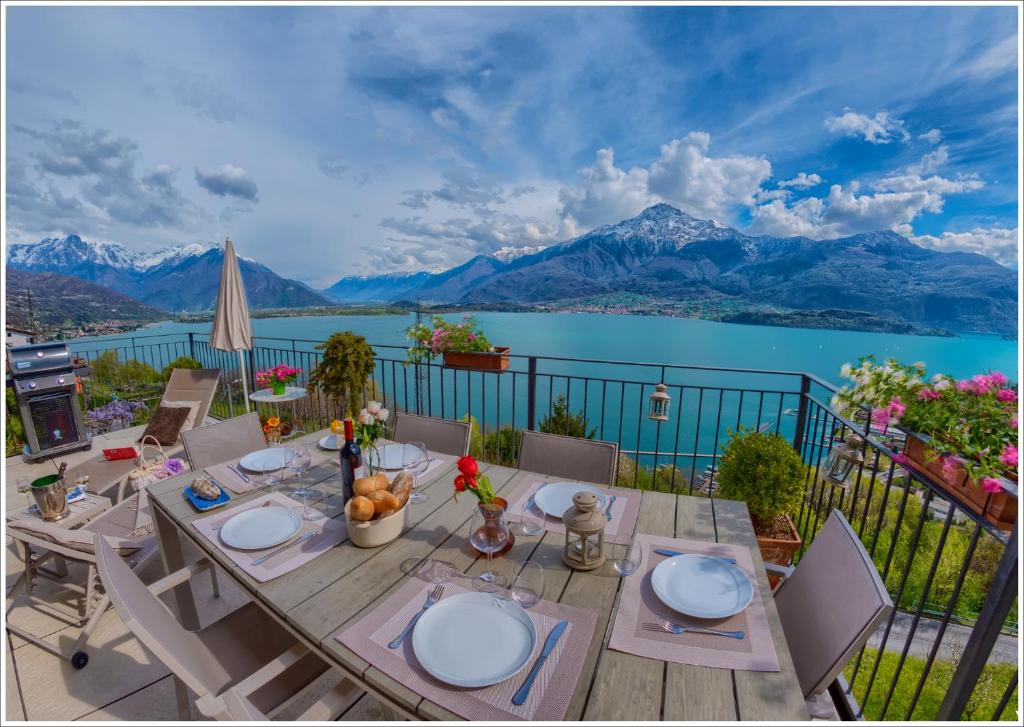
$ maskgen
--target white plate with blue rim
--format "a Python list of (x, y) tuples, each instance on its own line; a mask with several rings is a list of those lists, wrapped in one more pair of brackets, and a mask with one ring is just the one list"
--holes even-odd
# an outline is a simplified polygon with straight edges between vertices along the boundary
[(426, 611), (415, 626), (412, 637), (413, 652), (423, 668), (440, 681), (463, 688), (479, 688), (502, 682), (516, 675), (530, 662), (538, 637), (536, 627), (526, 611), (513, 601), (490, 594), (473, 592), (457, 594), (443, 599)]
[(598, 498), (598, 509), (603, 512), (607, 506), (606, 495), (596, 487), (582, 483), (564, 482), (554, 482), (542, 486), (535, 494), (533, 499), (536, 506), (547, 515), (559, 519), (573, 503), (573, 497), (577, 492), (586, 491), (593, 493)]
[(256, 472), (271, 472), (281, 469), (297, 455), (295, 451), (287, 447), (270, 447), (249, 453), (240, 459), (239, 463), (244, 469)]
[(753, 587), (749, 578), (736, 566), (721, 559), (698, 554), (684, 554), (663, 560), (651, 574), (652, 585), (656, 595), (663, 603), (679, 613), (698, 618), (711, 619), (722, 619), (743, 611), (751, 602), (753, 595)]

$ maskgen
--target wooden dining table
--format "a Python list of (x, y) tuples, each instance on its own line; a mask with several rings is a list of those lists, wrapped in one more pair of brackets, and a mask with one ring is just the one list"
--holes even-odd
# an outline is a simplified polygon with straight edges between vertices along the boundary
[[(622, 583), (609, 562), (592, 573), (571, 570), (560, 560), (565, 535), (544, 531), (534, 536), (517, 535), (513, 549), (494, 562), (510, 569), (530, 560), (544, 566), (544, 599), (597, 610), (597, 625), (565, 719), (613, 721), (766, 720), (796, 721), (809, 717), (763, 568), (747, 509), (743, 502), (643, 491), (635, 532), (747, 546), (751, 550), (780, 668), (777, 672), (734, 670), (672, 663), (607, 648)], [(406, 582), (416, 568), (430, 559), (442, 561), (471, 577), (486, 567), (486, 559), (472, 551), (468, 543), (470, 518), (477, 500), (469, 495), (453, 499), (454, 457), (451, 463), (426, 474), (417, 488), (429, 496), (428, 501), (412, 504), (403, 536), (383, 547), (359, 549), (347, 539), (299, 568), (262, 584), (241, 570), (195, 528), (196, 521), (212, 513), (199, 513), (181, 494), (194, 477), (190, 472), (148, 487), (164, 565), (168, 573), (186, 566), (185, 542), (189, 542), (237, 582), (255, 602), (298, 639), (397, 714), (412, 719), (456, 720), (461, 719), (371, 665), (338, 641), (336, 635), (371, 612)], [(329, 517), (342, 517), (338, 455), (331, 452), (327, 459), (279, 486), (287, 489), (299, 483), (325, 493), (323, 505)], [(525, 482), (557, 479), (508, 467), (480, 463), (499, 495), (507, 496)], [(184, 627), (200, 628), (195, 603), (187, 581), (173, 591)], [(226, 507), (234, 507), (268, 492), (265, 487), (233, 498)], [(295, 439), (316, 449), (326, 430)], [(624, 556), (627, 545), (606, 544), (609, 560)]]

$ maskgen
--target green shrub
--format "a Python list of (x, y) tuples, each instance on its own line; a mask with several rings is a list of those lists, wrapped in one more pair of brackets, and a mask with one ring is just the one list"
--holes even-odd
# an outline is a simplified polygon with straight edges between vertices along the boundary
[(175, 368), (186, 369), (200, 369), (204, 368), (202, 363), (195, 359), (188, 356), (181, 356), (169, 363), (162, 371), (162, 376), (164, 380), (169, 380), (172, 372)]
[(5, 457), (15, 456), (21, 453), (24, 442), (24, 431), (13, 387), (6, 388), (5, 398), (6, 418), (5, 443)]
[(589, 426), (588, 420), (582, 412), (574, 414), (570, 412), (567, 400), (565, 395), (559, 395), (552, 404), (551, 413), (540, 421), (539, 430), (542, 432), (580, 438), (593, 439), (596, 433), (596, 429)]
[(517, 466), (522, 437), (522, 431), (510, 427), (503, 427), (498, 430), (487, 435), (484, 444), (484, 457), (486, 461), (498, 463), (504, 466), (513, 467)]
[(799, 455), (784, 438), (774, 433), (760, 433), (742, 429), (731, 433), (730, 441), (724, 448), (717, 477), (720, 498), (745, 501), (754, 522), (770, 522), (780, 515), (794, 513), (803, 498), (805, 472), (804, 465)]

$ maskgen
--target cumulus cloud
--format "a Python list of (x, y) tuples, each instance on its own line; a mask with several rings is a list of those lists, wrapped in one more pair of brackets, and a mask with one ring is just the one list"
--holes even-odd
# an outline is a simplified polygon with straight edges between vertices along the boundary
[(593, 164), (582, 169), (582, 184), (560, 190), (561, 215), (568, 228), (582, 230), (635, 215), (654, 203), (667, 202), (698, 216), (716, 218), (727, 218), (738, 208), (753, 206), (764, 182), (771, 177), (771, 164), (764, 158), (740, 155), (716, 157), (709, 154), (711, 138), (705, 131), (695, 131), (661, 146), (659, 156), (647, 166), (626, 170), (616, 166), (613, 148), (599, 149)]
[(224, 197), (235, 197), (253, 202), (258, 202), (258, 188), (256, 182), (247, 171), (239, 167), (227, 163), (222, 166), (205, 170), (195, 168), (195, 178), (198, 185), (214, 195)]
[(967, 232), (945, 232), (938, 236), (929, 235), (909, 236), (912, 241), (922, 246), (946, 251), (955, 250), (974, 252), (990, 257), (1005, 265), (1013, 266), (1017, 265), (1020, 240), (1018, 227), (1010, 229), (998, 227), (986, 228), (977, 227)]
[(816, 186), (822, 183), (822, 178), (816, 173), (807, 174), (804, 172), (799, 172), (796, 177), (788, 180), (779, 181), (777, 186), (781, 188), (806, 189)]
[(930, 143), (937, 144), (943, 139), (943, 135), (940, 129), (934, 128), (919, 135), (918, 139), (926, 141)]
[(905, 127), (905, 122), (894, 117), (888, 111), (879, 111), (872, 117), (858, 113), (846, 107), (841, 115), (828, 117), (825, 122), (825, 126), (829, 131), (851, 137), (860, 137), (871, 144), (887, 144), (893, 141), (909, 141), (910, 136)]
[(911, 174), (928, 174), (945, 165), (949, 158), (949, 149), (947, 145), (940, 145), (934, 150), (923, 155), (919, 162), (912, 164), (907, 167), (907, 172)]

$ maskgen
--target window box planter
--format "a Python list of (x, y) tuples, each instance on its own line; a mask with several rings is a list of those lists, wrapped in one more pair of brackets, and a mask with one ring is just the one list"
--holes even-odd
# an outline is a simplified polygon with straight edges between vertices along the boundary
[(503, 371), (509, 368), (511, 347), (496, 346), (492, 352), (462, 352), (448, 351), (443, 353), (443, 364), (446, 368), (488, 371)]
[(957, 503), (975, 513), (983, 515), (987, 520), (1003, 530), (1011, 530), (1017, 518), (1017, 478), (1013, 476), (1002, 478), (1003, 492), (989, 493), (971, 479), (962, 465), (958, 463), (945, 469), (930, 445), (931, 437), (906, 430), (907, 435), (904, 455), (918, 469), (926, 473)]

